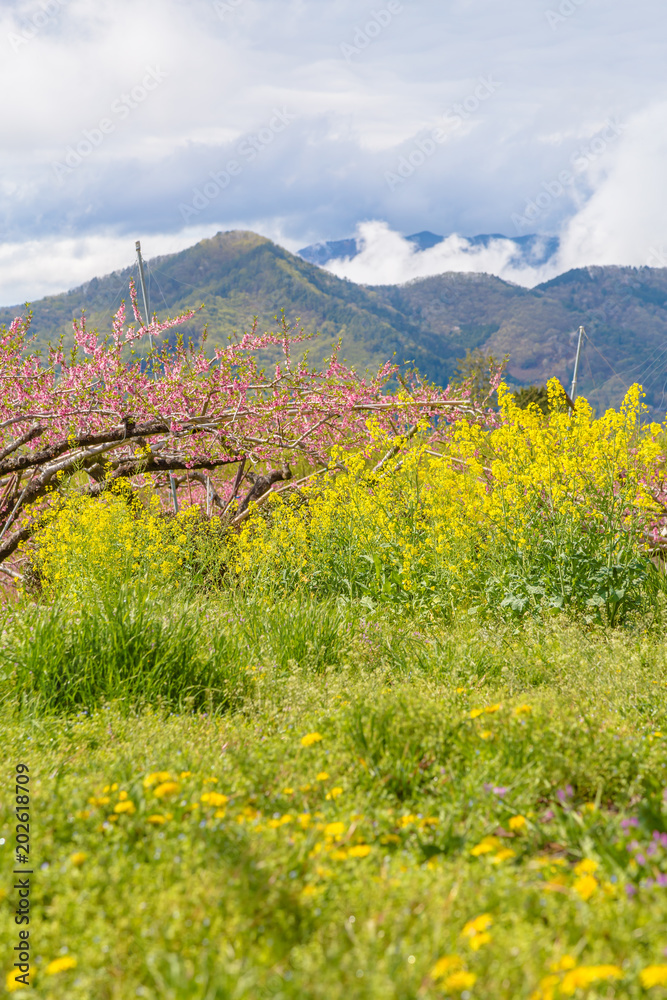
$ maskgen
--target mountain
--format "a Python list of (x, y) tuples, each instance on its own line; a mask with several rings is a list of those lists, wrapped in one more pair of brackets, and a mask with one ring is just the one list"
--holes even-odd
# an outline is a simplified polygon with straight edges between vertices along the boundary
[[(206, 307), (181, 329), (197, 343), (207, 325), (209, 343), (224, 345), (230, 336), (249, 328), (257, 315), (259, 331), (276, 328), (275, 317), (283, 307), (288, 320), (299, 319), (305, 331), (320, 334), (309, 343), (310, 358), (318, 363), (341, 338), (341, 356), (360, 370), (391, 360), (414, 363), (430, 379), (445, 385), (467, 350), (478, 348), (499, 358), (509, 354), (508, 374), (518, 384), (541, 383), (555, 374), (568, 386), (572, 376), (578, 326), (585, 325), (589, 338), (584, 347), (578, 387), (599, 408), (619, 403), (628, 384), (643, 381), (653, 415), (663, 417), (667, 404), (667, 268), (594, 267), (574, 270), (530, 290), (486, 274), (450, 273), (416, 280), (401, 286), (362, 286), (339, 278), (251, 232), (222, 232), (184, 251), (147, 261), (150, 302), (161, 319), (203, 302)], [(122, 297), (128, 299), (128, 284), (137, 268), (130, 268), (93, 280), (64, 294), (44, 298), (34, 304), (33, 332), (41, 345), (62, 335), (71, 344), (71, 320), (85, 308), (89, 326), (106, 331)], [(0, 308), (0, 323), (8, 324), (24, 307)]]
[[(547, 262), (558, 251), (559, 243), (558, 237), (547, 237), (531, 234), (518, 237), (508, 237), (501, 234), (483, 234), (465, 238), (470, 248), (486, 247), (494, 240), (505, 240), (515, 244), (516, 251), (510, 261), (517, 266), (539, 266)], [(356, 257), (362, 250), (360, 241), (352, 237), (340, 240), (322, 242), (305, 247), (298, 251), (299, 256), (311, 263), (323, 267), (333, 260)], [(443, 242), (445, 237), (427, 231), (423, 231), (406, 237), (406, 240), (412, 243), (421, 251), (429, 249)]]

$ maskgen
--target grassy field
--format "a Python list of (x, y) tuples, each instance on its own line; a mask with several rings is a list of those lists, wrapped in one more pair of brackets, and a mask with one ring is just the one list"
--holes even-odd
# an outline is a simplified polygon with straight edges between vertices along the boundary
[(615, 521), (597, 483), (585, 497), (591, 520), (547, 508), (540, 488), (535, 506), (511, 504), (514, 534), (479, 487), (479, 462), (467, 483), (469, 507), (457, 523), (449, 498), (465, 479), (424, 468), (419, 457), (395, 466), (386, 482), (362, 469), (257, 512), (234, 537), (191, 514), (166, 519), (150, 505), (115, 496), (92, 508), (65, 490), (59, 512), (35, 541), (33, 589), (4, 604), (0, 641), (3, 765), (8, 794), (1, 799), (3, 956), (19, 945), (14, 879), (16, 764), (29, 767), (31, 848), (30, 991), (18, 988), (8, 956), (2, 974), (8, 993), (57, 1000), (355, 998), (498, 1000), (667, 996), (667, 657), (664, 577), (633, 537), (626, 498)]

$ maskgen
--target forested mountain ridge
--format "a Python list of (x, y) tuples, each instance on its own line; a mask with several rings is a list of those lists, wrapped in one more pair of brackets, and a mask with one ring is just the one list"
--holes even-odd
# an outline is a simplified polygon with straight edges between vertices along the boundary
[[(466, 350), (478, 348), (499, 358), (509, 354), (508, 372), (513, 381), (524, 384), (540, 382), (555, 374), (566, 383), (571, 379), (578, 326), (584, 324), (591, 340), (584, 347), (579, 388), (599, 407), (618, 403), (628, 383), (643, 381), (654, 414), (662, 416), (667, 404), (667, 268), (593, 267), (571, 271), (530, 290), (486, 274), (449, 273), (394, 286), (362, 286), (338, 278), (256, 234), (238, 231), (221, 233), (179, 253), (148, 260), (150, 306), (162, 318), (203, 303), (205, 308), (181, 329), (196, 342), (207, 324), (209, 344), (224, 344), (231, 335), (250, 328), (256, 315), (260, 331), (276, 328), (275, 317), (282, 308), (290, 322), (299, 319), (306, 332), (319, 334), (308, 346), (314, 362), (327, 355), (340, 337), (342, 344), (341, 356), (360, 370), (391, 359), (416, 364), (426, 377), (445, 384)], [(138, 270), (131, 267), (93, 280), (66, 293), (34, 302), (33, 331), (41, 345), (62, 335), (71, 343), (71, 319), (85, 309), (89, 325), (106, 332), (122, 298), (129, 300), (128, 283)], [(24, 307), (0, 308), (0, 323), (8, 324)]]

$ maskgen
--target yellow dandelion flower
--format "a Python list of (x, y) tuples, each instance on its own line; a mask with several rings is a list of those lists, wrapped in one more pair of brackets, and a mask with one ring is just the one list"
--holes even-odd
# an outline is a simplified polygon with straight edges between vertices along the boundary
[(484, 711), (488, 714), (493, 714), (497, 712), (502, 709), (502, 704), (498, 703), (490, 706), (486, 706)]
[(494, 852), (499, 846), (501, 842), (499, 838), (494, 836), (488, 836), (471, 849), (470, 854), (475, 857)]
[(591, 875), (584, 875), (577, 879), (576, 879), (573, 885), (574, 891), (579, 895), (582, 900), (587, 901), (592, 897), (598, 887), (598, 881)]
[(461, 933), (462, 936), (470, 938), (487, 930), (493, 923), (493, 919), (489, 913), (484, 913), (466, 923)]
[(88, 855), (84, 852), (77, 852), (72, 854), (70, 858), (70, 863), (76, 867), (81, 867), (84, 863)]
[(579, 876), (595, 873), (599, 866), (597, 862), (592, 859), (585, 858), (574, 867), (574, 873)]
[(480, 708), (476, 708), (471, 710), (469, 714), (469, 718), (473, 720), (484, 714), (484, 710)]
[(325, 836), (332, 838), (339, 838), (345, 831), (346, 827), (344, 823), (339, 821), (333, 822), (326, 825), (324, 829)]
[(287, 787), (283, 789), (283, 794), (287, 796), (292, 796), (294, 793), (294, 789), (290, 787)]
[(364, 844), (360, 844), (354, 846), (349, 849), (348, 853), (349, 857), (354, 858), (362, 858), (366, 857), (370, 854), (371, 850), (370, 845)]
[(506, 860), (516, 857), (516, 852), (509, 848), (503, 848), (496, 853), (492, 859), (493, 863), (501, 863)]
[(323, 738), (321, 734), (317, 732), (313, 732), (307, 734), (303, 736), (300, 742), (303, 747), (309, 747), (313, 745), (318, 742), (322, 741)]
[(326, 800), (334, 800), (340, 796), (343, 792), (343, 789), (340, 787), (334, 787), (325, 796)]
[(430, 972), (430, 978), (437, 981), (453, 971), (458, 970), (463, 967), (463, 960), (457, 955), (448, 955), (440, 958), (433, 967)]
[(208, 792), (201, 795), (201, 801), (213, 807), (218, 807), (226, 805), (230, 799), (226, 795), (216, 792)]
[(155, 788), (153, 793), (155, 797), (162, 798), (176, 793), (179, 791), (180, 787), (178, 783), (174, 781), (165, 781)]
[(53, 975), (75, 968), (78, 965), (77, 960), (74, 956), (66, 955), (51, 961), (46, 968), (46, 974)]
[(527, 704), (523, 704), (514, 708), (513, 713), (512, 713), (515, 717), (519, 717), (530, 714), (533, 710), (531, 705)]
[(143, 783), (144, 788), (149, 788), (156, 784), (166, 782), (172, 779), (171, 773), (167, 771), (162, 771), (158, 772), (155, 772), (148, 775), (144, 778)]
[(640, 982), (645, 990), (657, 985), (667, 986), (667, 964), (662, 964), (645, 967), (639, 974)]
[(34, 968), (30, 967), (28, 973), (21, 973), (20, 969), (15, 969), (6, 974), (6, 990), (8, 993), (24, 989), (28, 989), (30, 984), (34, 978)]
[(522, 815), (517, 815), (510, 818), (509, 823), (509, 827), (511, 831), (518, 832), (524, 831), (527, 825), (527, 819)]
[(566, 974), (560, 986), (561, 993), (566, 996), (573, 996), (578, 989), (586, 989), (595, 982), (625, 978), (622, 969), (615, 965), (601, 965), (597, 966), (581, 966), (573, 969)]
[(166, 817), (161, 814), (153, 814), (147, 817), (147, 822), (153, 825), (161, 825), (166, 823)]
[(326, 771), (322, 771), (317, 774), (316, 779), (318, 781), (325, 781), (329, 780), (329, 775)]
[(477, 980), (476, 974), (468, 971), (461, 970), (452, 973), (445, 979), (444, 984), (445, 989), (457, 992), (462, 992), (471, 989)]
[(114, 808), (114, 812), (118, 814), (122, 814), (126, 813), (132, 815), (136, 810), (134, 803), (130, 800), (125, 800), (117, 803)]

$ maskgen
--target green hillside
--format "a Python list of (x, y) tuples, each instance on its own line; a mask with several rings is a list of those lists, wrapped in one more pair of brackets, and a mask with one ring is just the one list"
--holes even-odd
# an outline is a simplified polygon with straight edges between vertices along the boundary
[[(150, 305), (162, 318), (203, 303), (205, 308), (182, 329), (197, 342), (206, 324), (210, 343), (223, 345), (232, 334), (248, 329), (257, 315), (260, 331), (275, 328), (275, 316), (283, 307), (289, 320), (299, 319), (305, 330), (319, 335), (309, 346), (311, 359), (318, 362), (340, 338), (343, 358), (360, 370), (392, 359), (416, 364), (430, 379), (445, 384), (465, 350), (477, 348), (500, 357), (509, 354), (509, 375), (517, 383), (528, 384), (556, 375), (567, 383), (571, 379), (578, 326), (584, 324), (591, 339), (584, 349), (579, 388), (600, 407), (618, 403), (626, 386), (636, 379), (645, 383), (647, 400), (656, 414), (667, 409), (667, 269), (600, 267), (575, 270), (530, 290), (489, 275), (450, 273), (397, 286), (367, 287), (338, 278), (252, 232), (220, 233), (184, 251), (148, 261)], [(71, 341), (71, 319), (85, 308), (89, 324), (106, 331), (136, 269), (132, 267), (94, 280), (65, 294), (48, 297), (34, 303), (34, 331), (40, 344), (55, 339), (61, 332)], [(0, 309), (0, 323), (9, 323), (22, 307)]]

